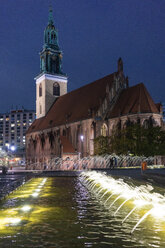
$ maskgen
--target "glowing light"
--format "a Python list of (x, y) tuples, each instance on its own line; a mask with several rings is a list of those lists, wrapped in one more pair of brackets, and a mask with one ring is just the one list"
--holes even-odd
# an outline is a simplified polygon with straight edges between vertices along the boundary
[(82, 134), (80, 137), (81, 141), (85, 140), (84, 139), (84, 136)]
[(39, 194), (36, 192), (32, 194), (33, 197), (37, 197)]
[(45, 179), (43, 179), (39, 186), (40, 187), (42, 187), (45, 183), (47, 181), (46, 177)]
[(21, 220), (20, 218), (19, 218), (10, 218), (9, 221), (9, 223), (13, 224), (17, 224), (22, 221)]
[(34, 191), (39, 192), (41, 191), (41, 189), (37, 189)]
[(133, 201), (135, 202), (133, 203), (137, 206), (135, 207), (141, 207), (147, 204), (147, 202), (141, 199), (137, 199)]
[(16, 147), (15, 146), (11, 146), (10, 149), (11, 151), (15, 151), (16, 149)]
[(26, 212), (27, 211), (28, 211), (32, 208), (30, 206), (26, 205), (22, 207), (21, 210)]
[(1, 220), (1, 224), (4, 225), (11, 224), (15, 225), (19, 223), (20, 221), (21, 223), (21, 219), (19, 218), (3, 218), (5, 219)]
[(160, 219), (164, 218), (165, 214), (165, 206), (157, 205), (151, 210), (151, 215), (155, 217), (156, 218), (162, 218)]

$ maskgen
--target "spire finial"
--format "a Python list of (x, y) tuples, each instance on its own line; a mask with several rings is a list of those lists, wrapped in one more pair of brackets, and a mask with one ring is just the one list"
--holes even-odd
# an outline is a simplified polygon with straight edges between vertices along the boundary
[(49, 17), (48, 22), (49, 24), (53, 24), (53, 16), (52, 11), (53, 13), (52, 8), (52, 6), (50, 4), (49, 9)]

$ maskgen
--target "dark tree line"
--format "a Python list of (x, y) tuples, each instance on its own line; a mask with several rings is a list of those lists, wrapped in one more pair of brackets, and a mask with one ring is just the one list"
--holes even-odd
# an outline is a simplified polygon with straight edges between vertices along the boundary
[(161, 127), (156, 126), (156, 127), (151, 124), (153, 123), (148, 122), (147, 128), (146, 126), (141, 126), (138, 122), (134, 124), (134, 123), (129, 122), (131, 123), (127, 123), (126, 127), (122, 129), (121, 128), (117, 128), (113, 133), (111, 137), (105, 137), (101, 136), (95, 139), (94, 143), (95, 145), (95, 155), (109, 154), (114, 153), (120, 155), (120, 154), (124, 154), (126, 155), (130, 153), (134, 155), (154, 156), (155, 155), (165, 155), (165, 131), (161, 129)]

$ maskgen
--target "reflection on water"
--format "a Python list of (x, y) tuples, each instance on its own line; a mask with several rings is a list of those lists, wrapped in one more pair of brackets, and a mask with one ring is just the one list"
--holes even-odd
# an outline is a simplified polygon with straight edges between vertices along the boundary
[[(0, 221), (0, 247), (52, 247), (67, 248), (96, 247), (100, 248), (105, 247), (128, 247), (132, 248), (136, 247), (165, 247), (165, 232), (161, 232), (163, 227), (165, 231), (165, 227), (160, 226), (159, 222), (149, 218), (137, 228), (136, 232), (132, 236), (130, 232), (139, 219), (142, 210), (134, 211), (130, 217), (122, 225), (122, 221), (130, 209), (130, 205), (125, 204), (114, 217), (114, 213), (122, 202), (120, 198), (108, 209), (96, 195), (87, 190), (82, 184), (80, 178), (62, 178), (48, 178), (45, 180), (42, 178), (34, 178), (30, 181), (26, 183), (16, 191), (9, 195), (5, 200), (0, 203), (1, 210)], [(115, 198), (110, 200), (111, 204)], [(155, 190), (159, 191), (159, 187)], [(103, 190), (102, 194), (106, 193)]]

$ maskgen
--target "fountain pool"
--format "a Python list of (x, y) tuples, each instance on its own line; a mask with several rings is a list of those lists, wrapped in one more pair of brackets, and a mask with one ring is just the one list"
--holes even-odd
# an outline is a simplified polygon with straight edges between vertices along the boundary
[[(154, 196), (159, 198), (156, 204), (163, 204), (164, 195), (162, 195), (165, 189), (159, 188), (152, 189), (150, 185), (143, 187), (144, 191), (134, 182), (117, 180), (99, 173), (91, 172), (86, 172), (77, 177), (33, 178), (20, 187), (0, 202), (1, 211), (0, 218), (0, 247), (34, 247), (67, 248), (96, 247), (100, 248), (109, 247), (128, 247), (132, 248), (136, 247), (165, 247), (165, 218), (150, 212), (147, 216), (144, 215), (153, 208), (152, 196), (146, 197), (147, 193), (152, 194), (154, 191)], [(129, 190), (134, 189), (136, 193), (135, 196), (131, 191), (124, 196), (124, 189), (128, 186)], [(106, 183), (111, 180), (111, 185), (105, 188), (106, 184), (101, 184), (100, 177)], [(143, 207), (134, 207), (146, 200), (150, 200), (149, 204), (142, 204)], [(121, 186), (115, 193), (115, 182)], [(144, 216), (147, 218), (136, 225)], [(146, 193), (145, 197), (141, 195), (137, 197), (137, 195), (142, 193)], [(112, 188), (112, 180), (114, 184)]]

